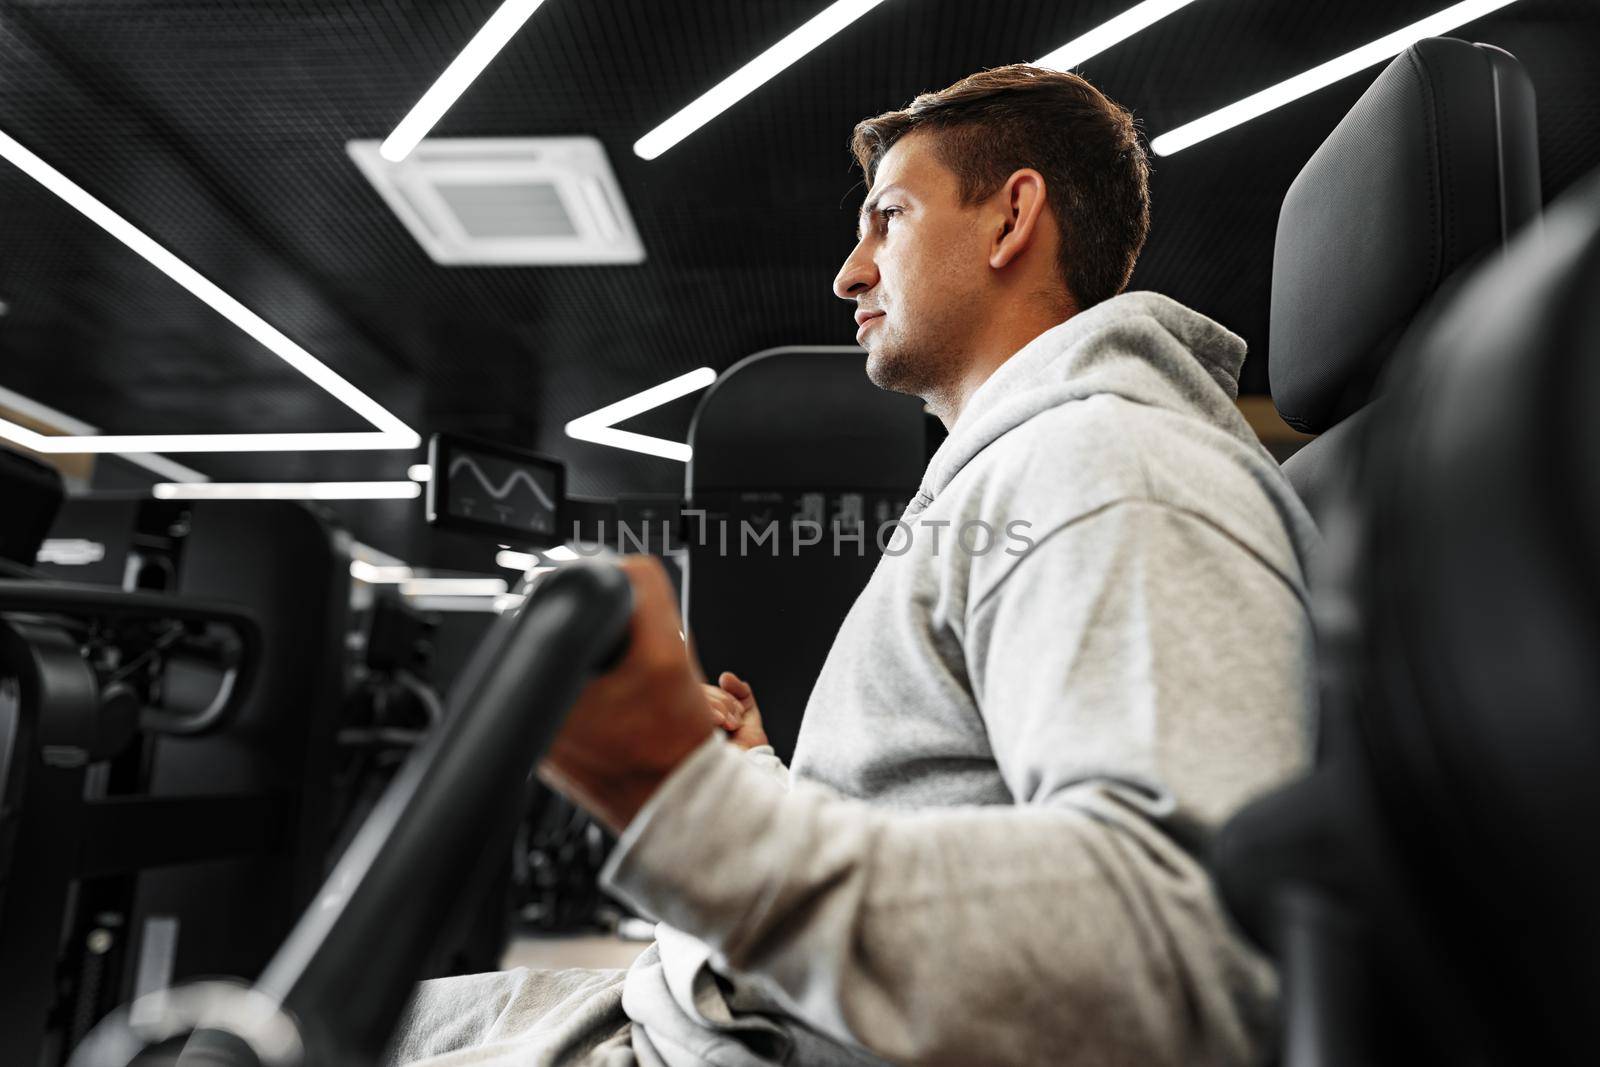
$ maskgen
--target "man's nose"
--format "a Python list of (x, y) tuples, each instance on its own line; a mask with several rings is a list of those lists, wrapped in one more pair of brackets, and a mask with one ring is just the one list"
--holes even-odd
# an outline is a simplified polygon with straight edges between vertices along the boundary
[(878, 273), (870, 255), (865, 251), (865, 241), (856, 246), (839, 271), (833, 283), (833, 292), (842, 299), (855, 299), (861, 294), (873, 288), (878, 282)]

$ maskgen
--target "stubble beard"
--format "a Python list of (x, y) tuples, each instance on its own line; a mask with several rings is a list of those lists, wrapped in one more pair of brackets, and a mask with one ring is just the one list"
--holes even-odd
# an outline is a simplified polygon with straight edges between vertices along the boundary
[(918, 337), (908, 337), (886, 322), (876, 331), (868, 349), (866, 370), (869, 380), (880, 389), (912, 395), (932, 404), (948, 390), (961, 365), (960, 338), (939, 324), (933, 324)]

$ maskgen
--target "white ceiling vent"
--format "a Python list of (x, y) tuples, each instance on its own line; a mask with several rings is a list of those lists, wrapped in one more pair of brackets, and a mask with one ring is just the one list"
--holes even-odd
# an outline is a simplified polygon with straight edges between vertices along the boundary
[(348, 153), (433, 260), (442, 265), (523, 265), (628, 264), (643, 262), (646, 255), (601, 143), (591, 137), (425, 139), (400, 163), (390, 163), (379, 154), (380, 140), (353, 140), (347, 144)]

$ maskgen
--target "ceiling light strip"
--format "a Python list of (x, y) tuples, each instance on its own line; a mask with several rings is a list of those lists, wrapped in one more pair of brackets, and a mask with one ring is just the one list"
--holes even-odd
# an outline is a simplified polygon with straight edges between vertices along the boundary
[[(81, 436), (98, 434), (98, 428), (13, 391), (0, 386), (0, 407), (43, 423), (50, 427)], [(203, 482), (208, 480), (207, 476), (163, 456), (145, 452), (121, 453), (121, 458), (170, 481)], [(44, 453), (51, 437), (7, 420), (0, 419), (0, 436), (37, 452)]]
[(716, 370), (708, 367), (702, 367), (618, 401), (566, 423), (565, 432), (575, 439), (624, 449), (687, 463), (692, 456), (692, 448), (687, 444), (616, 429), (615, 424), (711, 385), (717, 378)]
[(381, 551), (370, 545), (357, 541), (352, 541), (350, 547), (350, 554), (353, 561), (360, 561), (376, 567), (403, 567), (408, 565), (404, 560)]
[(540, 6), (544, 0), (506, 0), (462, 50), (379, 147), (382, 157), (394, 163), (403, 161)]
[(1170, 155), (1262, 115), (1398, 54), (1419, 40), (1444, 34), (1511, 4), (1517, 0), (1465, 0), (1329, 61), (1159, 136), (1151, 140), (1151, 148), (1157, 155)]
[[(18, 442), (37, 451), (54, 454), (156, 452), (241, 453), (246, 452), (387, 450), (415, 447), (418, 442), (403, 444), (394, 435), (378, 432), (215, 434), (56, 436), (39, 436), (38, 443)], [(0, 432), (9, 436), (4, 424), (0, 424)]]
[(525, 599), (522, 594), (506, 593), (498, 596), (436, 595), (409, 596), (406, 601), (418, 611), (437, 612), (475, 612), (503, 614), (521, 607)]
[(885, 0), (836, 0), (825, 9), (634, 143), (635, 153), (646, 161), (657, 158), (833, 36), (881, 4)]
[(495, 559), (496, 565), (507, 569), (525, 572), (539, 565), (539, 559), (536, 554), (523, 552), (507, 549), (503, 549), (497, 552)]
[[(0, 131), (0, 158), (6, 159), (298, 371), (378, 428), (390, 443), (375, 447), (412, 448), (421, 442), (416, 432), (378, 403), (90, 193), (6, 133)], [(94, 438), (50, 438), (52, 445), (38, 450), (59, 453), (118, 451), (127, 449), (83, 447)], [(162, 439), (214, 439), (209, 435), (173, 435)], [(178, 451), (170, 445), (163, 448), (133, 449), (152, 451)], [(185, 450), (228, 451), (225, 446)], [(323, 445), (330, 449), (351, 447), (344, 444)], [(343, 435), (320, 435), (330, 440)], [(37, 446), (18, 440), (29, 448)]]
[(0, 419), (0, 435), (24, 448), (41, 453), (47, 451), (43, 446), (51, 439), (36, 431), (8, 420)]
[(415, 577), (414, 569), (407, 565), (377, 565), (361, 559), (352, 559), (348, 572), (353, 578), (371, 584), (397, 584)]
[(1074, 70), (1086, 61), (1194, 2), (1196, 0), (1146, 0), (1140, 3), (1037, 60), (1035, 66), (1064, 71)]
[(408, 481), (261, 483), (158, 483), (152, 487), (152, 494), (159, 499), (188, 500), (339, 500), (416, 499), (422, 489), (416, 482)]
[(573, 421), (578, 422), (591, 422), (604, 426), (610, 426), (648, 411), (708, 386), (716, 380), (716, 371), (709, 367), (701, 367), (596, 410)]
[(499, 596), (508, 592), (508, 583), (502, 578), (407, 578), (398, 583), (401, 594), (407, 596)]
[(570, 423), (567, 428), (568, 435), (578, 440), (636, 452), (686, 463), (692, 458), (692, 447), (688, 444), (602, 426), (579, 426)]

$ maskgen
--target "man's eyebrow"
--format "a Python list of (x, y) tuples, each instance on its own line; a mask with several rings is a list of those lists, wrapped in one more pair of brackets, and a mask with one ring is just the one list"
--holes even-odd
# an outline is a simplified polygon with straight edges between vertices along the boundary
[(878, 206), (891, 191), (903, 191), (896, 185), (891, 185), (872, 196), (864, 203), (858, 214), (857, 234), (859, 239), (863, 234), (866, 220), (877, 211)]

